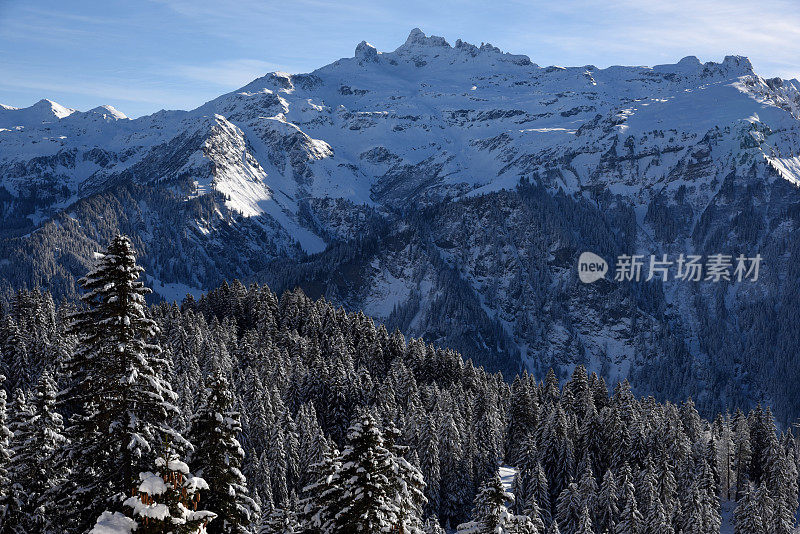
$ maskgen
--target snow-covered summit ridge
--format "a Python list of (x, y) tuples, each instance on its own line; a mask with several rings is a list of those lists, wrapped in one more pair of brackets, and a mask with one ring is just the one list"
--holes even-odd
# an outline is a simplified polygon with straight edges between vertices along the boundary
[(110, 120), (116, 120), (125, 119), (129, 118), (126, 115), (110, 105), (104, 105), (93, 108), (86, 113), (93, 113), (101, 116), (105, 119)]
[(531, 65), (529, 56), (506, 53), (488, 43), (482, 43), (478, 46), (465, 42), (460, 39), (456, 40), (455, 45), (451, 46), (445, 38), (433, 35), (428, 36), (418, 28), (414, 28), (410, 33), (404, 44), (397, 48), (393, 53), (397, 55), (425, 54), (430, 55), (435, 55), (443, 53), (459, 53), (475, 57), (480, 54), (490, 54), (520, 65)]
[[(748, 161), (769, 161), (789, 182), (800, 183), (792, 144), (766, 132), (796, 131), (800, 114), (800, 93), (796, 82), (758, 78), (746, 57), (728, 56), (721, 62), (702, 62), (692, 55), (668, 66), (539, 67), (526, 56), (507, 53), (490, 44), (473, 45), (459, 39), (453, 44), (415, 28), (395, 51), (381, 52), (364, 40), (356, 46), (354, 54), (306, 74), (272, 72), (190, 111), (163, 111), (131, 121), (110, 105), (79, 112), (46, 100), (24, 109), (0, 107), (0, 185), (13, 192), (24, 191), (45, 177), (55, 191), (88, 194), (124, 175), (145, 183), (188, 177), (195, 187), (186, 193), (191, 197), (216, 191), (225, 195), (227, 206), (246, 216), (271, 215), (289, 234), (302, 235), (298, 218), (301, 204), (309, 199), (343, 199), (358, 205), (406, 202), (415, 197), (476, 195), (515, 187), (522, 176), (548, 176), (548, 186), (572, 193), (600, 185), (625, 193), (644, 205), (672, 179), (671, 171), (690, 165), (706, 134), (714, 131), (715, 159), (729, 163), (741, 159), (744, 144)], [(306, 251), (324, 249), (324, 239), (309, 228), (303, 241)], [(637, 162), (620, 177), (606, 171), (615, 160)], [(708, 186), (697, 186), (705, 200), (714, 191)], [(702, 182), (716, 183), (710, 174)]]
[(537, 75), (537, 71), (568, 71), (574, 69), (586, 69), (596, 72), (609, 71), (618, 72), (622, 70), (630, 73), (641, 72), (652, 72), (672, 78), (676, 75), (679, 77), (732, 78), (755, 74), (751, 63), (747, 57), (734, 55), (727, 56), (720, 62), (710, 61), (703, 63), (695, 56), (688, 56), (673, 64), (665, 64), (653, 66), (624, 67), (616, 66), (600, 69), (592, 65), (581, 67), (538, 67), (527, 55), (507, 53), (489, 43), (481, 43), (479, 46), (457, 39), (452, 46), (444, 37), (433, 35), (428, 36), (418, 28), (414, 28), (410, 33), (405, 42), (393, 51), (381, 52), (365, 40), (356, 47), (354, 58), (345, 58), (314, 72), (325, 71), (331, 68), (349, 64), (352, 59), (359, 65), (376, 64), (387, 66), (396, 66), (401, 63), (412, 63), (415, 67), (428, 70), (440, 68), (445, 64), (497, 62), (515, 65), (523, 72), (528, 72), (532, 75)]
[(20, 108), (0, 104), (0, 128), (10, 129), (15, 128), (29, 128), (38, 127), (42, 125), (57, 122), (63, 119), (81, 117), (98, 117), (110, 121), (114, 121), (129, 118), (111, 105), (102, 105), (85, 112), (66, 107), (56, 102), (47, 99), (43, 99), (28, 107)]
[(57, 103), (47, 99), (43, 99), (28, 107), (24, 108), (17, 108), (5, 105), (0, 105), (0, 128), (12, 128), (20, 126), (24, 127), (37, 126), (49, 122), (57, 121), (71, 115), (78, 110), (65, 107)]

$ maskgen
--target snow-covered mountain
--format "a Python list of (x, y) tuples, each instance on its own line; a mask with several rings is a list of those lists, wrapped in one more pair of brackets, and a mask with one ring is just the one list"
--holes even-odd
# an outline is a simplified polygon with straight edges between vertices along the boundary
[[(63, 294), (71, 293), (89, 252), (106, 243), (118, 228), (134, 237), (156, 292), (170, 300), (235, 277), (268, 282), (277, 290), (299, 285), (313, 295), (324, 295), (414, 335), (445, 343), (489, 366), (515, 373), (523, 364), (540, 373), (552, 365), (566, 373), (580, 362), (612, 379), (634, 376), (640, 391), (674, 399), (692, 394), (705, 409), (769, 400), (784, 420), (800, 415), (800, 399), (793, 384), (800, 378), (800, 330), (795, 319), (800, 277), (800, 81), (760, 78), (745, 57), (729, 56), (719, 63), (702, 63), (694, 56), (656, 67), (540, 67), (525, 56), (505, 53), (488, 44), (450, 43), (415, 29), (396, 51), (382, 53), (363, 41), (353, 55), (306, 74), (271, 73), (191, 111), (162, 111), (133, 121), (107, 105), (82, 113), (45, 100), (25, 109), (0, 108), (0, 275), (8, 286), (46, 285)], [(576, 258), (587, 249), (611, 260), (620, 254), (761, 254), (764, 263), (756, 283), (610, 282), (582, 285), (577, 281)]]

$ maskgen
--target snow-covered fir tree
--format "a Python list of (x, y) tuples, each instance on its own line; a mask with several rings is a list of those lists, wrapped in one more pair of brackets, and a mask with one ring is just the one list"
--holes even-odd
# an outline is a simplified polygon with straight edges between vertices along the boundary
[(387, 449), (383, 434), (375, 418), (369, 412), (356, 417), (353, 424), (349, 427), (347, 436), (348, 444), (341, 453), (341, 469), (334, 473), (330, 485), (342, 489), (327, 505), (329, 510), (326, 515), (331, 518), (330, 524), (322, 529), (324, 533), (341, 534), (352, 532), (390, 533), (399, 526), (402, 512), (396, 498), (396, 489), (390, 481), (390, 474), (395, 465), (392, 453)]
[(101, 514), (90, 534), (105, 534), (106, 524), (115, 524), (120, 526), (123, 534), (134, 530), (138, 534), (206, 534), (208, 523), (215, 519), (215, 514), (198, 506), (201, 499), (200, 492), (209, 488), (204, 479), (192, 476), (187, 465), (178, 456), (172, 448), (167, 445), (162, 453), (155, 461), (155, 471), (139, 472), (138, 481), (131, 489), (132, 495), (124, 501), (124, 512), (105, 511)]
[(22, 515), (21, 525), (26, 532), (59, 532), (61, 527), (55, 516), (56, 503), (50, 501), (50, 490), (63, 482), (63, 474), (55, 456), (59, 447), (63, 446), (66, 440), (63, 434), (63, 423), (61, 415), (55, 411), (57, 385), (48, 371), (41, 373), (32, 397), (28, 402), (27, 419), (14, 430), (13, 467), (13, 480), (26, 480), (24, 487), (24, 503), (21, 509)]
[(342, 468), (339, 451), (335, 447), (326, 449), (320, 462), (310, 466), (313, 482), (303, 488), (302, 497), (299, 506), (301, 523), (308, 532), (331, 532), (336, 511), (333, 505), (341, 496), (343, 489), (338, 475)]
[(770, 518), (763, 515), (766, 510), (763, 492), (748, 486), (743, 491), (740, 498), (734, 513), (734, 530), (735, 534), (769, 534), (768, 523)]
[(256, 534), (300, 534), (302, 530), (300, 523), (294, 510), (290, 507), (276, 507), (264, 514), (260, 525)]
[(36, 452), (27, 445), (32, 439), (34, 428), (32, 424), (34, 417), (33, 407), (27, 402), (25, 395), (21, 389), (17, 388), (13, 392), (9, 410), (10, 414), (8, 427), (11, 435), (10, 444), (10, 458), (8, 470), (10, 482), (3, 525), (3, 533), (24, 534), (31, 519), (28, 483), (36, 479), (35, 467), (31, 463), (30, 455)]
[(77, 348), (66, 364), (66, 386), (60, 398), (62, 410), (72, 413), (66, 433), (69, 440), (64, 456), (69, 469), (69, 483), (65, 488), (64, 506), (60, 518), (77, 531), (86, 529), (102, 511), (108, 508), (119, 509), (137, 474), (153, 462), (158, 448), (166, 439), (178, 447), (184, 447), (184, 439), (170, 426), (170, 420), (178, 414), (174, 393), (162, 374), (167, 371), (167, 363), (160, 356), (160, 347), (151, 341), (160, 329), (147, 315), (144, 296), (150, 291), (139, 279), (142, 269), (137, 263), (130, 240), (118, 234), (99, 259), (96, 266), (80, 281), (86, 293), (81, 297), (85, 307), (73, 315), (71, 329), (78, 338)]
[(214, 510), (218, 517), (208, 528), (208, 533), (231, 534), (245, 534), (250, 532), (250, 526), (260, 510), (249, 494), (246, 480), (240, 469), (244, 460), (244, 452), (237, 438), (241, 432), (240, 413), (234, 409), (234, 397), (222, 372), (218, 370), (209, 378), (199, 406), (191, 421), (191, 426), (187, 437), (194, 447), (188, 461), (198, 476), (206, 480), (210, 487), (203, 495), (202, 506)]
[(515, 497), (504, 489), (499, 473), (495, 473), (480, 489), (475, 499), (471, 521), (458, 526), (458, 534), (536, 534), (536, 530), (528, 516), (514, 514), (507, 508), (513, 501)]
[(405, 534), (422, 534), (422, 518), (423, 508), (426, 502), (425, 491), (426, 484), (420, 470), (406, 458), (409, 448), (398, 443), (401, 433), (391, 420), (384, 424), (385, 445), (391, 456), (391, 465), (387, 475), (392, 500), (398, 511), (397, 527), (399, 531)]
[(11, 466), (11, 444), (12, 434), (8, 426), (7, 394), (4, 388), (6, 379), (4, 375), (0, 374), (0, 532), (5, 532), (4, 525), (9, 502), (11, 487), (11, 480), (9, 474), (9, 469)]

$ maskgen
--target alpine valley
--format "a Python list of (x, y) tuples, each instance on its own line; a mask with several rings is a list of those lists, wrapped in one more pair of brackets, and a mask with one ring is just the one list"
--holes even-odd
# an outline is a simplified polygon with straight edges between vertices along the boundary
[[(300, 286), (306, 293), (364, 313), (406, 334), (453, 348), (487, 368), (511, 377), (525, 367), (541, 378), (551, 366), (565, 378), (580, 364), (613, 382), (629, 377), (637, 393), (673, 400), (692, 396), (702, 413), (767, 402), (784, 425), (800, 416), (800, 334), (796, 305), (800, 297), (800, 81), (758, 77), (745, 57), (729, 56), (717, 64), (688, 57), (673, 64), (650, 67), (540, 67), (525, 56), (458, 41), (453, 44), (415, 29), (396, 51), (382, 53), (363, 41), (354, 54), (308, 74), (271, 73), (191, 111), (163, 111), (133, 120), (107, 105), (81, 113), (45, 99), (26, 109), (0, 107), (0, 277), (4, 289), (47, 287), (56, 297), (72, 299), (95, 251), (102, 250), (118, 231), (129, 235), (157, 298), (172, 300), (199, 294), (231, 279), (266, 283), (276, 292)], [(588, 250), (611, 260), (621, 254), (740, 254), (763, 257), (757, 282), (599, 281), (590, 285), (577, 281), (577, 257)]]

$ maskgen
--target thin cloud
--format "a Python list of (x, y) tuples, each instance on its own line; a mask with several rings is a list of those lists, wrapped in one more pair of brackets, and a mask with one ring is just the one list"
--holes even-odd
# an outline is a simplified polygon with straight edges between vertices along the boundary
[(800, 4), (795, 0), (703, 0), (650, 1), (646, 0), (566, 0), (558, 2), (455, 0), (408, 0), (402, 4), (369, 0), (299, 0), (287, 4), (273, 1), (242, 0), (223, 7), (210, 0), (151, 0), (131, 9), (119, 3), (85, 2), (79, 9), (68, 9), (57, 3), (38, 5), (0, 0), (0, 89), (0, 100), (83, 95), (75, 100), (84, 106), (121, 100), (142, 113), (162, 108), (190, 108), (236, 88), (269, 71), (308, 72), (342, 57), (352, 56), (355, 45), (364, 38), (385, 52), (400, 46), (411, 28), (419, 26), (427, 33), (445, 36), (452, 44), (458, 38), (474, 43), (489, 42), (509, 52), (525, 54), (540, 65), (649, 65), (674, 62), (687, 55), (696, 55), (703, 61), (720, 61), (727, 54), (748, 55), (759, 75), (793, 77), (800, 75)]
[(191, 81), (200, 81), (216, 85), (220, 87), (238, 88), (267, 73), (278, 70), (286, 70), (291, 71), (291, 69), (277, 64), (255, 59), (241, 59), (215, 61), (209, 64), (195, 65), (177, 65), (170, 68), (168, 72)]
[(96, 105), (105, 104), (111, 100), (133, 102), (161, 106), (185, 106), (192, 96), (170, 89), (162, 89), (140, 86), (133, 86), (124, 80), (98, 82), (93, 80), (80, 80), (72, 78), (41, 78), (27, 74), (4, 71), (4, 76), (0, 78), (0, 87), (16, 90), (24, 89), (41, 91), (44, 98), (55, 92), (87, 96), (99, 99)]
[[(673, 61), (690, 54), (710, 60), (720, 61), (726, 54), (748, 55), (759, 73), (772, 76), (781, 72), (800, 72), (800, 3), (775, 0), (757, 2), (734, 0), (651, 2), (639, 0), (624, 0), (611, 3), (598, 0), (554, 3), (536, 13), (533, 22), (513, 24), (502, 40), (503, 45), (521, 53), (533, 53), (532, 60), (541, 62), (541, 58), (534, 57), (535, 51), (545, 49), (549, 61), (564, 65), (592, 63), (602, 66), (613, 64), (655, 64), (659, 59)], [(795, 65), (795, 69), (787, 69), (785, 65)]]

